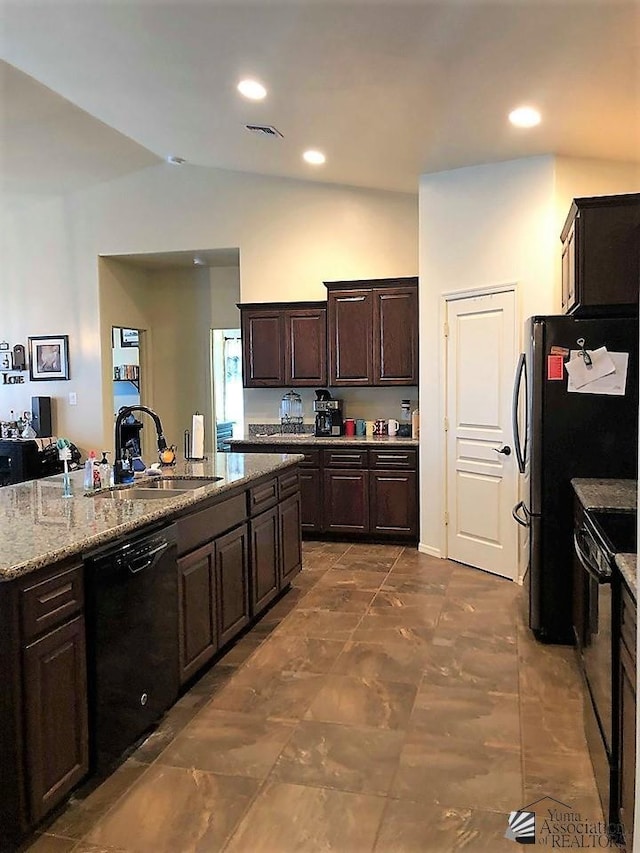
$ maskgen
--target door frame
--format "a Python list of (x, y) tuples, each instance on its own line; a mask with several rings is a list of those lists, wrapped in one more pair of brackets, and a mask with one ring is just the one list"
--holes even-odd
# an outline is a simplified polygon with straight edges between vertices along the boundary
[(448, 378), (447, 337), (445, 333), (449, 302), (507, 292), (513, 292), (515, 304), (514, 319), (515, 324), (514, 335), (515, 348), (514, 373), (517, 361), (517, 353), (521, 351), (522, 333), (521, 314), (522, 310), (521, 299), (522, 290), (517, 281), (505, 283), (480, 287), (448, 291), (441, 293), (439, 317), (440, 339), (440, 374), (442, 378), (440, 385), (439, 413), (440, 417), (440, 457), (443, 461), (441, 475), (442, 508), (440, 526), (439, 556), (447, 559), (449, 555), (446, 515), (448, 505), (449, 483), (447, 459), (448, 445), (448, 437), (445, 425), (448, 409), (448, 398), (447, 394)]

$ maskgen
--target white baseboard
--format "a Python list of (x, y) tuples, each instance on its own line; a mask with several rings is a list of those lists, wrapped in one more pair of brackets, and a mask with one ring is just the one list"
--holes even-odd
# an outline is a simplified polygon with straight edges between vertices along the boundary
[(442, 559), (442, 555), (440, 549), (422, 543), (418, 543), (418, 551), (425, 554)]

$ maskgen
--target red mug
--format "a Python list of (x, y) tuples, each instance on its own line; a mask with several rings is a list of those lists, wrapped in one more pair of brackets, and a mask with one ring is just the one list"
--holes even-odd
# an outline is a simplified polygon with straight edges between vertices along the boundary
[(344, 423), (345, 431), (345, 436), (355, 436), (355, 419), (345, 419)]

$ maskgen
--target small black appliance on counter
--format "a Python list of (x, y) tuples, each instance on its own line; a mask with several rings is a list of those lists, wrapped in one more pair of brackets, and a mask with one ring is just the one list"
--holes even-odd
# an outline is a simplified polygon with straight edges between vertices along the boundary
[(315, 414), (315, 433), (316, 437), (330, 437), (341, 436), (343, 433), (343, 424), (342, 405), (341, 401), (332, 398), (330, 392), (326, 389), (320, 389), (316, 390), (316, 399), (313, 403), (313, 407)]

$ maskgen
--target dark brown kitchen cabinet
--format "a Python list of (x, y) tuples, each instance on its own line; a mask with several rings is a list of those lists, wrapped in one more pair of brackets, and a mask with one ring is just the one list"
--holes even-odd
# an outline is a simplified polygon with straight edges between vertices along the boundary
[(270, 303), (258, 305), (240, 305), (243, 355), (243, 383), (245, 387), (313, 387), (326, 384), (327, 375), (326, 360), (326, 303)]
[(212, 543), (194, 551), (178, 560), (179, 596), (180, 683), (184, 684), (188, 679), (213, 657), (217, 649), (215, 577), (213, 571), (213, 561), (214, 547)]
[(351, 282), (325, 282), (328, 289), (328, 335), (329, 381), (330, 386), (404, 386), (418, 384), (418, 297), (416, 276), (410, 278), (362, 280)]
[(633, 848), (633, 828), (635, 797), (635, 767), (636, 763), (637, 651), (636, 637), (637, 613), (636, 604), (624, 584), (622, 588), (621, 605), (619, 655), (619, 677), (618, 681), (619, 699), (619, 790), (618, 794), (619, 810), (619, 821), (623, 828), (627, 851)]
[(393, 537), (417, 535), (417, 480), (415, 472), (401, 471), (376, 471), (370, 471), (370, 532), (377, 536)]
[(249, 623), (250, 617), (249, 592), (249, 542), (248, 525), (244, 525), (215, 540), (215, 549), (214, 553), (216, 586), (218, 594), (218, 605), (219, 647), (223, 646), (235, 636)]
[(301, 468), (300, 473), (301, 519), (301, 530), (306, 533), (322, 533), (323, 505), (322, 475), (319, 468)]
[(327, 380), (326, 351), (326, 306), (312, 309), (292, 309), (284, 311), (285, 349), (284, 384), (296, 387), (325, 385)]
[(241, 309), (241, 327), (243, 358), (243, 387), (280, 387), (285, 384), (284, 377), (284, 356), (283, 315), (279, 309), (253, 309)]
[(251, 546), (251, 597), (252, 613), (257, 614), (267, 606), (276, 596), (279, 590), (279, 552), (278, 548), (279, 526), (278, 505), (251, 519), (249, 527)]
[(640, 279), (640, 193), (574, 199), (561, 233), (562, 249), (562, 312), (583, 316), (611, 313), (637, 313), (638, 307)]
[(373, 384), (373, 348), (372, 344), (373, 330), (373, 297), (370, 290), (354, 290), (345, 292), (329, 292), (328, 301), (328, 341), (329, 363), (329, 385), (334, 386), (367, 386)]
[(279, 504), (279, 564), (280, 574), (279, 585), (281, 589), (288, 585), (301, 569), (302, 558), (301, 535), (301, 505), (299, 491)]
[(32, 821), (38, 821), (63, 799), (66, 795), (88, 772), (88, 732), (85, 635), (84, 617), (80, 615), (26, 646), (24, 654), (26, 768), (29, 788), (29, 808)]
[(369, 479), (369, 472), (360, 470), (336, 469), (325, 468), (324, 473), (324, 530), (329, 533), (358, 533), (365, 534), (369, 532), (369, 497), (368, 493)]

